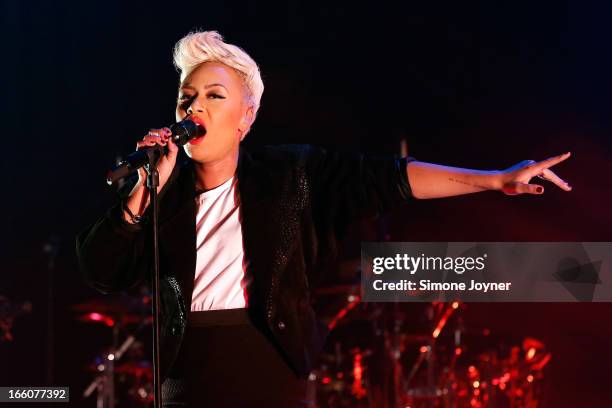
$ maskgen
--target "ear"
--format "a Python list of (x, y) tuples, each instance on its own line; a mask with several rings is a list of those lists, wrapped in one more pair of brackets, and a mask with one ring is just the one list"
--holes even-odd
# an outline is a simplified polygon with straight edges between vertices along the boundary
[(247, 132), (249, 131), (252, 124), (254, 120), (254, 108), (251, 104), (247, 109), (240, 122), (239, 126), (239, 130), (240, 130), (242, 134), (241, 141), (243, 140)]

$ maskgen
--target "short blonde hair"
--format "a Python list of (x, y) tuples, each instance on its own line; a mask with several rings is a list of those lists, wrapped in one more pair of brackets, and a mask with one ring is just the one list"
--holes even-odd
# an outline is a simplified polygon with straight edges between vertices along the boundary
[(190, 33), (178, 41), (173, 49), (174, 64), (180, 72), (180, 78), (181, 82), (196, 68), (201, 64), (207, 62), (218, 62), (233, 68), (243, 80), (247, 93), (248, 98), (254, 109), (254, 116), (257, 114), (264, 88), (259, 68), (255, 62), (242, 48), (224, 42), (222, 36), (216, 31), (197, 31)]

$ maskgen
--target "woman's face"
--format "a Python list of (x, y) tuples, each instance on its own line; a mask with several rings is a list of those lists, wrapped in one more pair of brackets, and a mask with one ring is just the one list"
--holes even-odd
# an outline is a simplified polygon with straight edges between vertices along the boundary
[(185, 78), (180, 87), (176, 111), (176, 120), (180, 121), (188, 116), (207, 130), (204, 137), (194, 139), (183, 146), (187, 155), (195, 161), (201, 163), (210, 163), (236, 156), (242, 134), (249, 129), (253, 116), (253, 110), (247, 103), (243, 82), (235, 70), (221, 63), (209, 62), (200, 65)]

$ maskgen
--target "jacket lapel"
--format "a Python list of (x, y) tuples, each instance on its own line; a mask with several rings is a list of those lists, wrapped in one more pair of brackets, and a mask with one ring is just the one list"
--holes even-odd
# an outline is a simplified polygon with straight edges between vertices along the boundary
[(196, 260), (196, 244), (195, 223), (196, 213), (195, 190), (195, 179), (191, 159), (186, 164), (182, 165), (172, 185), (168, 185), (168, 189), (160, 202), (160, 249), (163, 253), (159, 260), (168, 259), (176, 260), (171, 264), (161, 265), (161, 271), (175, 276), (181, 289), (187, 314), (190, 309), (193, 288)]
[[(277, 264), (284, 255), (277, 253), (280, 246), (280, 228), (279, 224), (280, 208), (280, 194), (283, 171), (275, 173), (269, 168), (269, 164), (255, 158), (241, 147), (237, 169), (238, 185), (241, 204), (240, 213), (247, 270), (253, 280), (249, 288), (248, 296), (250, 308), (261, 309), (268, 294), (273, 273), (279, 269)], [(195, 275), (196, 255), (196, 239), (195, 222), (197, 209), (196, 201), (194, 165), (189, 159), (171, 180), (172, 184), (160, 194), (164, 198), (160, 202), (160, 247), (164, 254), (160, 259), (180, 260), (170, 265), (162, 265), (162, 271), (175, 275), (182, 291), (188, 313), (190, 308)]]
[(249, 308), (256, 314), (262, 316), (266, 306), (265, 301), (269, 291), (274, 268), (274, 263), (278, 256), (275, 252), (278, 247), (279, 233), (278, 221), (276, 217), (280, 203), (278, 192), (279, 188), (278, 175), (273, 173), (263, 161), (257, 159), (241, 148), (238, 167), (238, 184), (241, 202), (241, 219), (247, 270), (253, 280), (248, 292)]

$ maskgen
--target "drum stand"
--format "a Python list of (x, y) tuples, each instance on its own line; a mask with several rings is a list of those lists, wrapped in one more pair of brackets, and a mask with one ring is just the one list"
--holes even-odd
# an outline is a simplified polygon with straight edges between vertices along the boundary
[(95, 390), (97, 393), (96, 404), (96, 408), (115, 408), (115, 389), (114, 385), (115, 372), (114, 368), (116, 363), (133, 344), (135, 340), (134, 335), (129, 335), (123, 342), (119, 348), (116, 347), (118, 340), (118, 325), (113, 326), (113, 346), (109, 352), (103, 358), (103, 362), (97, 368), (102, 373), (92, 381), (83, 393), (83, 398), (88, 398)]

